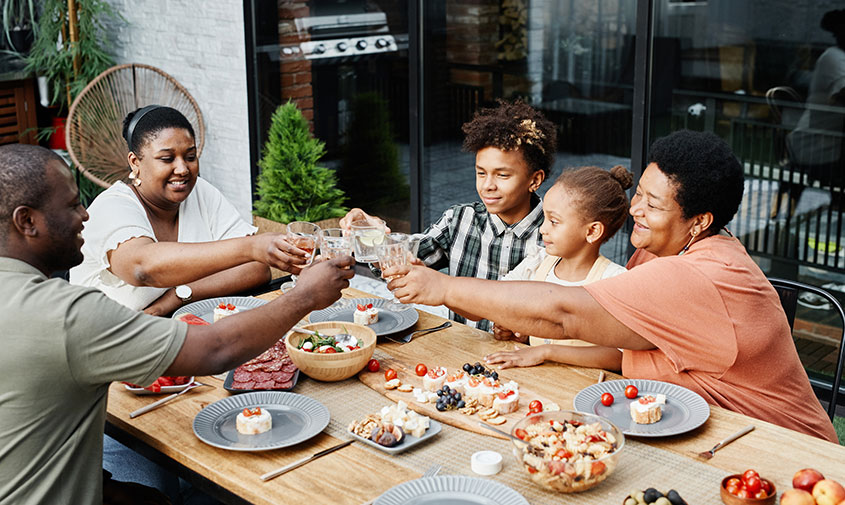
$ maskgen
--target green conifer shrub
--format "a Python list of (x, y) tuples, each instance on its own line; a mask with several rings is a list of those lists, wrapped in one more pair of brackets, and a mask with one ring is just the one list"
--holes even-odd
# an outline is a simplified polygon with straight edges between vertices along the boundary
[(347, 210), (343, 205), (344, 192), (336, 187), (336, 176), (332, 170), (318, 165), (318, 161), (325, 153), (325, 144), (312, 136), (307, 122), (295, 105), (289, 102), (277, 108), (271, 119), (271, 124), (259, 164), (261, 171), (256, 184), (256, 194), (259, 198), (254, 204), (254, 214), (283, 224), (298, 221), (317, 221), (344, 216)]

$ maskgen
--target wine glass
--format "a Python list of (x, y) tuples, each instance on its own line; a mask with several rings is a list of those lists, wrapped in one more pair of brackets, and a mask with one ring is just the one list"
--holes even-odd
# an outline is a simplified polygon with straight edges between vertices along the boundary
[[(384, 270), (396, 266), (405, 265), (409, 263), (410, 244), (408, 235), (400, 233), (391, 233), (385, 236), (385, 240), (380, 244), (375, 247), (379, 266), (382, 272), (382, 276), (388, 283), (391, 279), (383, 276)], [(391, 310), (400, 311), (412, 308), (408, 305), (402, 304), (391, 291), (392, 298), (388, 303)]]
[[(323, 229), (321, 233), (320, 254), (322, 259), (328, 260), (339, 257), (346, 256), (350, 256), (353, 254), (352, 237), (352, 231), (338, 228), (330, 228), (328, 229)], [(342, 297), (331, 306), (345, 309), (351, 305), (351, 301)]]
[[(308, 253), (304, 267), (312, 263), (315, 249), (319, 246), (321, 229), (316, 224), (308, 222), (297, 221), (287, 224), (287, 240), (292, 244)], [(297, 275), (291, 275), (291, 282), (296, 285)]]

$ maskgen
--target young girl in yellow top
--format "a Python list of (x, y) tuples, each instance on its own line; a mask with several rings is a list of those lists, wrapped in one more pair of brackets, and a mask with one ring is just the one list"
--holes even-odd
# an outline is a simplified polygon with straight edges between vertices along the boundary
[[(612, 237), (623, 225), (628, 213), (629, 203), (625, 190), (632, 186), (632, 174), (621, 166), (615, 166), (609, 171), (596, 167), (585, 167), (564, 171), (544, 198), (544, 221), (540, 229), (545, 247), (530, 251), (524, 260), (502, 280), (533, 280), (551, 282), (566, 286), (579, 286), (623, 273), (626, 269), (601, 255), (600, 246)], [(494, 353), (486, 357), (487, 363), (500, 363), (502, 368), (538, 365), (548, 360), (620, 371), (622, 354), (618, 349), (597, 346), (578, 340), (550, 340), (516, 334), (495, 324), (492, 332), (498, 340), (530, 341), (531, 347)]]

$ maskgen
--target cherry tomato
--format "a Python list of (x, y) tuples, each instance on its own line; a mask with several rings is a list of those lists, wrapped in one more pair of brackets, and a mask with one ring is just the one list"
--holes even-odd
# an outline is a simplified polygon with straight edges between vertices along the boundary
[(376, 359), (370, 359), (367, 365), (368, 370), (371, 372), (378, 372), (380, 368), (380, 364), (378, 360)]
[(739, 489), (735, 495), (741, 498), (749, 498), (752, 496), (750, 492), (745, 488), (744, 487)]
[(761, 479), (761, 481), (762, 489), (766, 492), (767, 496), (771, 494), (773, 490), (773, 488), (772, 484), (769, 480), (765, 479)]
[(755, 470), (751, 469), (748, 469), (743, 473), (741, 478), (742, 478), (743, 483), (747, 485), (750, 477), (758, 477), (759, 479), (759, 475)]
[(605, 472), (606, 468), (606, 466), (603, 462), (597, 461), (596, 461), (592, 463), (591, 468), (591, 475), (600, 475)]
[(762, 484), (761, 480), (759, 476), (751, 475), (746, 481), (746, 487), (749, 492), (754, 495), (762, 489)]
[(754, 494), (754, 498), (759, 499), (763, 499), (768, 497), (768, 494), (765, 490), (761, 489), (761, 490)]
[(614, 398), (612, 394), (608, 392), (606, 392), (601, 395), (601, 401), (602, 405), (607, 406), (609, 406), (613, 404), (614, 400)]
[(520, 439), (523, 440), (527, 437), (527, 433), (524, 429), (520, 428), (519, 428), (515, 430), (515, 436)]
[(393, 379), (397, 378), (397, 373), (393, 368), (385, 370), (384, 375), (386, 381), (389, 381)]
[(538, 470), (531, 466), (527, 466), (527, 469), (530, 474), (533, 474), (538, 472)]
[(629, 399), (633, 399), (637, 397), (638, 395), (638, 390), (636, 386), (632, 385), (628, 385), (625, 389), (625, 397)]
[(325, 349), (324, 353), (337, 353), (337, 351), (336, 349), (332, 347), (329, 347)]
[(726, 483), (726, 487), (731, 486), (737, 487), (741, 485), (742, 483), (740, 479), (735, 477), (734, 478), (730, 478)]
[(416, 365), (415, 370), (416, 375), (421, 377), (425, 375), (427, 375), (426, 374), (428, 370), (425, 364), (421, 363), (420, 363)]
[(537, 400), (534, 400), (529, 403), (529, 412), (534, 413), (538, 413), (543, 411), (543, 406), (541, 401)]
[(554, 456), (560, 458), (558, 459), (564, 460), (569, 458), (572, 457), (572, 453), (569, 451), (565, 449), (561, 448), (562, 449), (558, 449), (555, 453)]
[(735, 480), (738, 482), (732, 483), (729, 481), (726, 485), (725, 489), (732, 495), (736, 495), (739, 490), (741, 487), (741, 482), (737, 479), (733, 479), (731, 480)]

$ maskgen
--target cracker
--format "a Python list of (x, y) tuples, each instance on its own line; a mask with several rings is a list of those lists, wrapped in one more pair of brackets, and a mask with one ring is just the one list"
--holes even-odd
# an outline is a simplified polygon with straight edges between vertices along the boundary
[(489, 424), (495, 425), (499, 425), (504, 424), (507, 420), (507, 419), (503, 417), (498, 416), (493, 418), (488, 419), (484, 420)]
[(459, 409), (458, 409), (461, 413), (467, 415), (471, 415), (475, 414), (478, 410), (477, 408), (473, 407), (464, 407)]
[(413, 386), (409, 384), (402, 384), (395, 388), (401, 392), (412, 392), (413, 390)]
[(386, 382), (385, 382), (384, 386), (386, 390), (390, 390), (398, 388), (402, 384), (400, 380), (398, 379), (393, 379)]
[(560, 411), (560, 406), (557, 404), (553, 402), (549, 402), (544, 405), (544, 411)]

